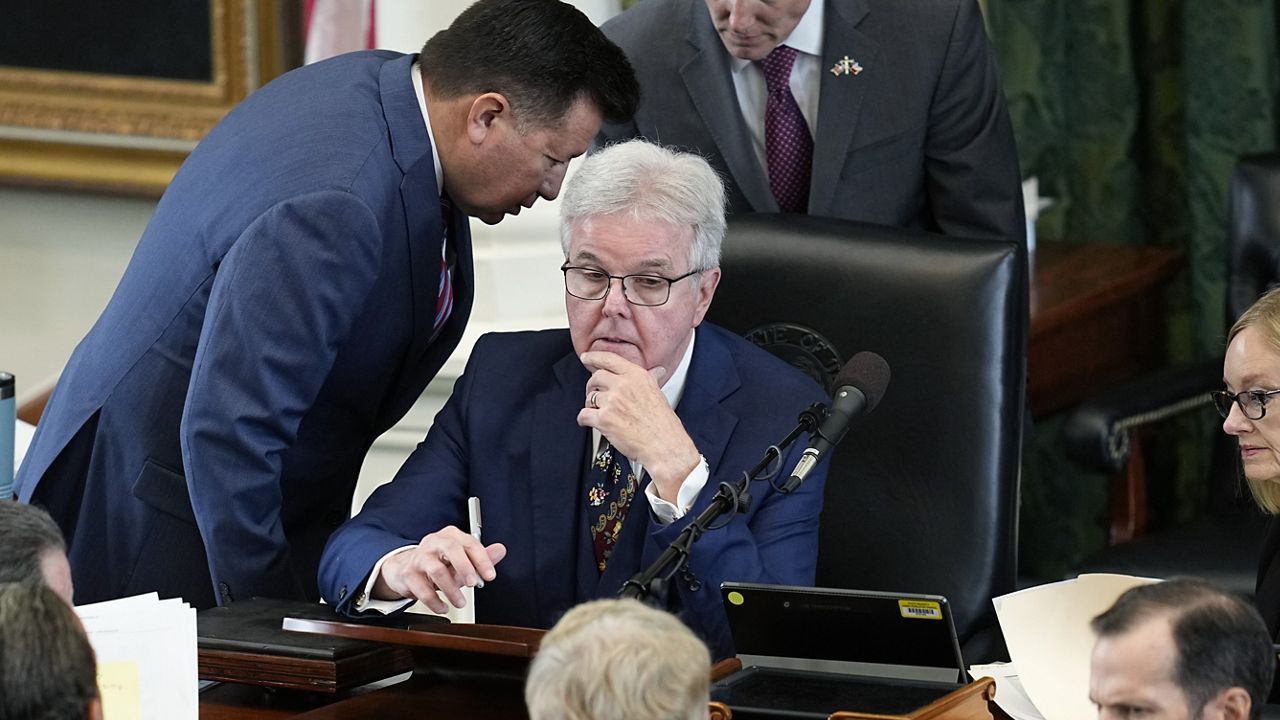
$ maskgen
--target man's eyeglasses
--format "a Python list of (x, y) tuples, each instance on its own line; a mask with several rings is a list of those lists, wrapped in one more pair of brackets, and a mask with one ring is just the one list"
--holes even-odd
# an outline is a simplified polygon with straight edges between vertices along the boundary
[(1266, 405), (1272, 395), (1280, 394), (1280, 389), (1275, 390), (1263, 391), (1258, 390), (1242, 391), (1234, 394), (1227, 391), (1214, 391), (1210, 393), (1217, 411), (1224, 419), (1228, 417), (1233, 403), (1238, 404), (1246, 418), (1252, 420), (1262, 419), (1266, 413)]
[(595, 268), (570, 266), (566, 264), (560, 267), (564, 274), (566, 291), (574, 297), (585, 300), (603, 300), (610, 291), (614, 279), (621, 280), (624, 298), (633, 305), (644, 306), (661, 306), (668, 301), (672, 284), (700, 273), (700, 270), (694, 270), (676, 278), (668, 278), (656, 275), (636, 274), (621, 276), (614, 276)]

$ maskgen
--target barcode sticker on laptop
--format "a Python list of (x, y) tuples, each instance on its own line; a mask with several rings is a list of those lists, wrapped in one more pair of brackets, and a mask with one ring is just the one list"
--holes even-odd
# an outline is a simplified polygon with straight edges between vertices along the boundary
[(900, 612), (902, 617), (910, 619), (920, 619), (941, 620), (942, 616), (941, 605), (937, 602), (932, 601), (910, 600), (898, 600)]

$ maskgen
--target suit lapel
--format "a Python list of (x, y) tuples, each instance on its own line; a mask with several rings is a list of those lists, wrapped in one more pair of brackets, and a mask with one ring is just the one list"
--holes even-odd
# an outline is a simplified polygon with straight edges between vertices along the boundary
[[(779, 209), (768, 185), (767, 177), (753, 149), (753, 143), (741, 113), (733, 83), (729, 56), (701, 2), (689, 3), (692, 15), (687, 45), (683, 47), (679, 71), (692, 101), (738, 187), (754, 209), (763, 212), (775, 212)], [(660, 143), (663, 138), (652, 138)]]
[(418, 360), (431, 338), (441, 269), (441, 243), (449, 219), (444, 217), (439, 201), (440, 191), (436, 183), (430, 141), (410, 75), (414, 56), (407, 55), (382, 65), (379, 81), (384, 114), (386, 118), (393, 158), (403, 174), (399, 188), (405, 228), (412, 298), (412, 334), (402, 381), (410, 386), (416, 381)]
[[(719, 466), (738, 418), (721, 406), (721, 401), (739, 388), (741, 384), (733, 359), (727, 348), (709, 327), (705, 325), (700, 328), (682, 398), (676, 409), (677, 415), (714, 473)], [(699, 500), (714, 495), (715, 489), (710, 482), (700, 495)]]
[[(408, 356), (411, 368), (431, 338), (441, 271), (441, 241), (444, 236), (445, 221), (439, 209), (438, 195), (435, 190), (434, 173), (426, 177), (420, 172), (404, 175), (400, 188), (401, 197), (408, 228), (406, 240), (411, 263), (413, 334)], [(423, 162), (428, 165), (433, 164), (429, 153)], [(428, 204), (435, 204), (437, 209), (433, 212), (428, 211)]]
[[(407, 55), (383, 64), (379, 77), (380, 89), (394, 160), (403, 173), (399, 191), (404, 216), (411, 291), (412, 335), (396, 390), (390, 397), (407, 399), (389, 410), (394, 418), (401, 418), (420, 391), (424, 374), (434, 374), (460, 339), (469, 317), (472, 291), (472, 259), (468, 220), (464, 213), (454, 208), (447, 215), (440, 202), (440, 190), (435, 180), (434, 160), (424, 120), (410, 76), (414, 55)], [(456, 254), (452, 280), (454, 301), (451, 316), (437, 337), (432, 338), (441, 274), (441, 243), (447, 227), (450, 246)], [(441, 351), (424, 361), (432, 345)]]
[(533, 537), (537, 615), (547, 625), (554, 624), (553, 609), (569, 607), (579, 598), (588, 597), (596, 577), (589, 538), (584, 524), (577, 521), (582, 512), (581, 481), (590, 433), (576, 423), (588, 374), (575, 355), (571, 352), (553, 366), (556, 385), (534, 397), (530, 477), (536, 479), (532, 494)]
[[(855, 28), (869, 12), (866, 0), (830, 0), (826, 9), (818, 118), (808, 212), (812, 215), (827, 215), (838, 214), (832, 206), (841, 172), (853, 138), (867, 90), (876, 71), (880, 47), (875, 40)], [(857, 75), (845, 74), (836, 75), (829, 71), (846, 56), (857, 61), (863, 70)]]

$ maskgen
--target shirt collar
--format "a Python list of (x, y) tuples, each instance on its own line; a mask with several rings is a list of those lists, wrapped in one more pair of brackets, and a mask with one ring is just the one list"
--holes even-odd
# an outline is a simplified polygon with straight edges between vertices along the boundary
[[(671, 408), (676, 408), (681, 400), (687, 379), (696, 338), (696, 330), (691, 330), (690, 338), (684, 354), (681, 360), (666, 382), (662, 385), (661, 389)], [(592, 437), (593, 457), (599, 454), (603, 447), (601, 443), (602, 435), (599, 430), (593, 428)]]
[[(825, 9), (825, 0), (812, 0), (801, 19), (789, 36), (780, 43), (791, 47), (799, 52), (821, 58), (823, 46), (823, 25)], [(734, 72), (740, 72), (753, 62), (730, 55), (731, 65)]]
[(412, 66), (411, 71), (413, 86), (427, 130), (433, 161), (436, 184), (439, 191), (443, 196), (443, 173), (439, 155), (430, 122), (423, 83), (420, 62), (415, 61)]

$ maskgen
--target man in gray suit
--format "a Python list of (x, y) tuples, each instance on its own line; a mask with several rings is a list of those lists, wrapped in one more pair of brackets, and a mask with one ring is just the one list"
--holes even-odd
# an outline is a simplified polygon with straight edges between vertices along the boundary
[(1025, 243), (1025, 224), (1016, 151), (995, 62), (976, 0), (645, 0), (603, 26), (604, 33), (628, 54), (642, 85), (642, 103), (632, 122), (604, 126), (596, 144), (641, 136), (665, 145), (702, 153), (726, 179), (730, 212), (802, 212), (933, 231), (963, 237), (1006, 238)]

